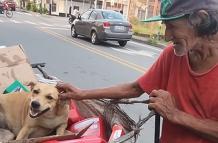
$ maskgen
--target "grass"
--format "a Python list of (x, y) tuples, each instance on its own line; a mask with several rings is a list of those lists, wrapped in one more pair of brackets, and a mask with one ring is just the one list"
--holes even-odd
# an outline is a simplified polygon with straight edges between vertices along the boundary
[(131, 24), (132, 24), (134, 35), (146, 37), (148, 38), (148, 41), (146, 41), (152, 45), (156, 45), (154, 44), (160, 43), (165, 45), (168, 43), (164, 40), (164, 36), (165, 26), (159, 22), (145, 23), (141, 22), (136, 18), (134, 17), (130, 19)]
[(130, 19), (131, 25), (132, 23), (134, 33), (137, 34), (152, 35), (156, 35), (161, 34), (159, 35), (164, 35), (164, 31), (165, 29), (164, 25), (159, 22), (145, 23), (141, 22), (136, 18), (134, 17)]

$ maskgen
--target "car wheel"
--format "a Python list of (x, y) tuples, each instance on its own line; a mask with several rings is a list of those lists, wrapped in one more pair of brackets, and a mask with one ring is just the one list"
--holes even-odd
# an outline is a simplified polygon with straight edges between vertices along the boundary
[(78, 36), (78, 35), (75, 30), (75, 26), (73, 25), (72, 24), (71, 31), (71, 36), (75, 38)]
[(118, 41), (119, 45), (122, 47), (124, 47), (127, 43), (127, 41)]
[(97, 44), (98, 43), (98, 39), (97, 34), (94, 30), (91, 34), (91, 43), (93, 44)]

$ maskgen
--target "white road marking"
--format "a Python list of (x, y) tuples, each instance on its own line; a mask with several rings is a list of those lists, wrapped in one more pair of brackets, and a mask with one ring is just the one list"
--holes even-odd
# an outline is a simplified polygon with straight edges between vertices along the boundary
[(3, 45), (1, 46), (0, 47), (0, 48), (4, 48), (7, 47)]
[(50, 29), (63, 30), (67, 30), (65, 31), (70, 30), (66, 28), (62, 28), (52, 27), (40, 27), (39, 28), (46, 29)]
[(23, 21), (26, 23), (34, 25), (38, 25), (36, 23), (29, 21)]
[(26, 15), (32, 16), (32, 14), (28, 13), (22, 13)]
[(18, 14), (23, 15), (27, 15), (32, 16), (32, 14), (24, 12), (15, 12)]
[(21, 12), (15, 12), (18, 14), (24, 14)]
[(72, 27), (68, 24), (68, 25), (54, 24), (54, 26), (61, 27), (68, 28)]
[(135, 44), (141, 46), (143, 46), (150, 49), (160, 52), (164, 51), (163, 50), (152, 46), (139, 43), (133, 41), (129, 41), (129, 43)]
[(55, 25), (51, 25), (46, 23), (41, 22), (40, 24), (42, 25), (49, 26), (53, 26)]
[(143, 50), (137, 51), (130, 49), (127, 48), (123, 49), (111, 48), (116, 51), (117, 51), (131, 55), (138, 55), (145, 56), (153, 58), (155, 57), (153, 56), (157, 54), (155, 53)]
[(11, 22), (15, 23), (19, 24), (17, 23), (22, 23), (22, 22), (14, 20), (10, 20)]

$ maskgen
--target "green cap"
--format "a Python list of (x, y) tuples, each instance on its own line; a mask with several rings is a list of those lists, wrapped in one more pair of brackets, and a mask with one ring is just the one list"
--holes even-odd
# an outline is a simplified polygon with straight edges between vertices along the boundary
[(143, 20), (143, 22), (163, 21), (165, 21), (177, 19), (183, 17), (188, 14), (190, 14), (197, 10), (213, 10), (217, 11), (218, 9), (218, 0), (161, 0), (161, 3), (160, 16), (156, 16)]

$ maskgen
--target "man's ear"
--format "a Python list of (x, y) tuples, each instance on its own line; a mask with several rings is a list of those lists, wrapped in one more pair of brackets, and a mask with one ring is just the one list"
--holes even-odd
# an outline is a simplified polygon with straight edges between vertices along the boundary
[(207, 36), (211, 35), (216, 34), (218, 26), (217, 20), (213, 17), (212, 13), (207, 12), (209, 11), (203, 10), (199, 10), (195, 12), (191, 14), (190, 13), (189, 20), (190, 24), (197, 30), (199, 36)]
[(29, 82), (27, 85), (28, 87), (29, 85), (31, 92), (36, 84), (35, 82)]

